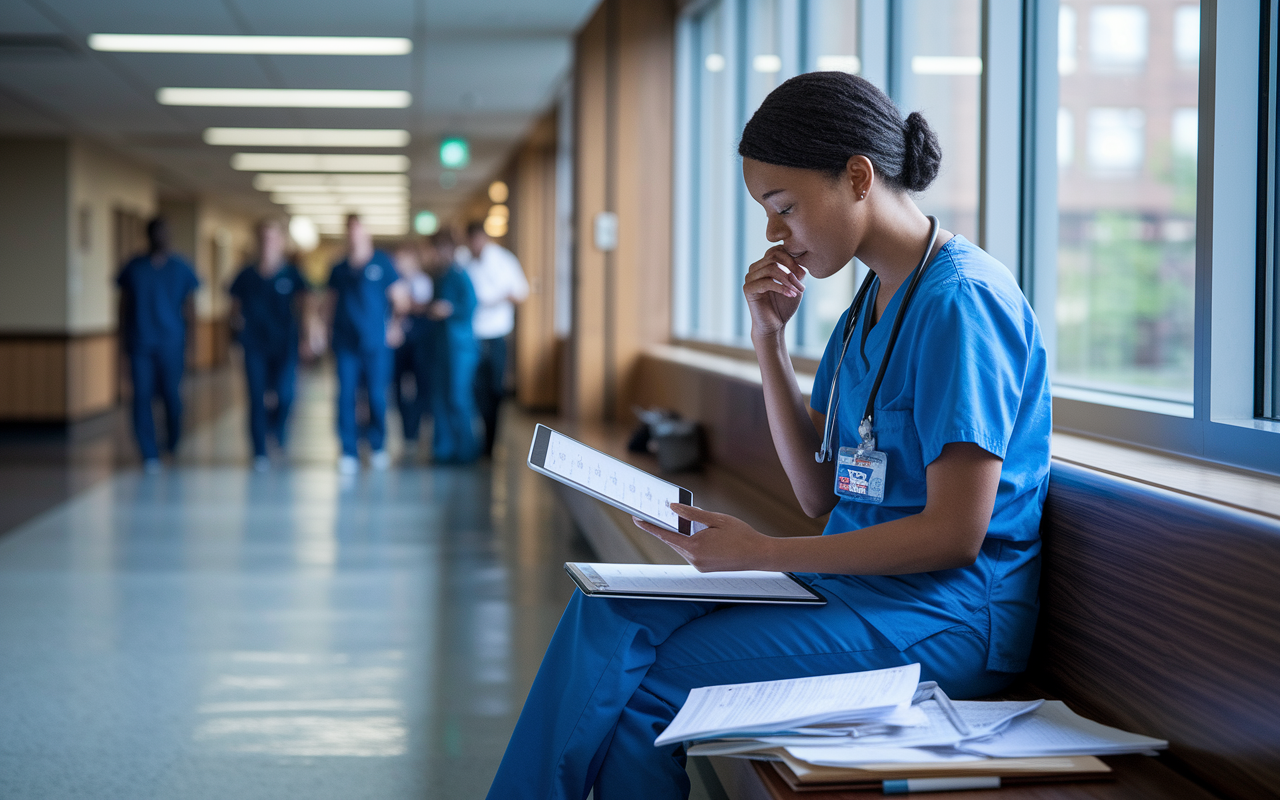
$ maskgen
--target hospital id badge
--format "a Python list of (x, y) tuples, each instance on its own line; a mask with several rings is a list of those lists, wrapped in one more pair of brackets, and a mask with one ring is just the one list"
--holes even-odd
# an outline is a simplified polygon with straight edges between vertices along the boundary
[(852, 499), (861, 502), (879, 504), (883, 502), (887, 464), (887, 455), (879, 450), (850, 447), (840, 447), (837, 458), (835, 491), (838, 496)]

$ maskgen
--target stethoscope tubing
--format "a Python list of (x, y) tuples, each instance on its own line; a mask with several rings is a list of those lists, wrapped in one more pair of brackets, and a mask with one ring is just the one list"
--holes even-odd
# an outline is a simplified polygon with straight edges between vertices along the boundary
[[(815, 455), (815, 459), (819, 464), (830, 460), (832, 455), (832, 440), (839, 403), (838, 380), (843, 361), (856, 327), (856, 320), (866, 296), (877, 277), (874, 272), (869, 272), (858, 290), (846, 316), (841, 352), (832, 376), (821, 448)], [(907, 308), (929, 263), (940, 227), (937, 216), (929, 215), (931, 225), (929, 241), (920, 262), (912, 272), (901, 303), (896, 314), (867, 404), (862, 419), (866, 421), (872, 420), (875, 400), (886, 372), (889, 359), (900, 331)]]

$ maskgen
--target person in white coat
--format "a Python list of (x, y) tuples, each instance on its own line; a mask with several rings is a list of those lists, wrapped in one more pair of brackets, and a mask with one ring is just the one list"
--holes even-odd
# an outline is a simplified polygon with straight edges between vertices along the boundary
[(518, 260), (512, 252), (492, 241), (485, 231), (482, 222), (468, 225), (466, 247), (458, 250), (464, 261), (464, 267), (474, 287), (478, 305), (473, 316), (473, 328), (480, 347), (480, 360), (476, 375), (476, 399), (485, 427), (484, 455), (491, 456), (496, 436), (498, 410), (505, 391), (508, 354), (507, 338), (514, 329), (515, 305), (528, 297), (529, 286)]

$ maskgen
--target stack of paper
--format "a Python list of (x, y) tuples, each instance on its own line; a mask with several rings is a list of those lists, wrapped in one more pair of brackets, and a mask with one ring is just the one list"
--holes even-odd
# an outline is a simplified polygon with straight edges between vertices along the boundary
[[(862, 723), (879, 725), (911, 713), (911, 705), (919, 680), (919, 663), (887, 669), (808, 678), (696, 688), (691, 692), (685, 704), (670, 725), (655, 741), (655, 746), (712, 739), (769, 737), (797, 732), (807, 738), (843, 737)], [(832, 730), (823, 730), (814, 726), (833, 726)]]
[(792, 761), (814, 767), (883, 769), (888, 765), (959, 765), (1001, 759), (1027, 759), (1148, 753), (1167, 747), (1167, 742), (1119, 730), (1082, 718), (1058, 701), (952, 702), (932, 683), (917, 684), (919, 664), (890, 669), (811, 678), (699, 688), (690, 693), (687, 703), (654, 745), (687, 742), (690, 755), (720, 755)]

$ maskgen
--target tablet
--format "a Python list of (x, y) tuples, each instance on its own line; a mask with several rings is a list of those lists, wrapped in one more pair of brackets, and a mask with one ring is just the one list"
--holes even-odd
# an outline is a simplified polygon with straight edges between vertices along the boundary
[(740, 603), (771, 603), (813, 605), (825, 605), (825, 599), (789, 573), (762, 571), (737, 571), (700, 573), (691, 565), (581, 563), (569, 562), (563, 566), (584, 594), (590, 597), (600, 597)]
[(665, 529), (687, 535), (692, 531), (690, 521), (679, 517), (667, 507), (670, 502), (692, 505), (692, 493), (688, 490), (668, 482), (542, 425), (537, 424), (527, 463), (534, 470), (635, 516)]

